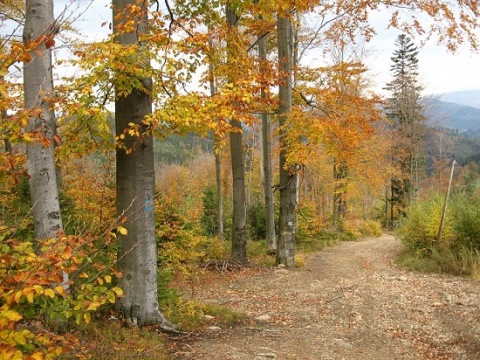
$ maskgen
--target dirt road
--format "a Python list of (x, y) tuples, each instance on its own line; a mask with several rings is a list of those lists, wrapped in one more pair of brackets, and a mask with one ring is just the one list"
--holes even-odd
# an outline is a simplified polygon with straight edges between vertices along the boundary
[(196, 297), (206, 302), (222, 304), (247, 313), (250, 320), (245, 324), (229, 328), (220, 327), (211, 319), (209, 329), (177, 341), (171, 359), (205, 359), (212, 360), (243, 359), (247, 360), (276, 359), (318, 360), (323, 359), (386, 359), (480, 359), (480, 283), (456, 277), (413, 273), (398, 269), (394, 264), (394, 256), (401, 248), (401, 243), (389, 234), (381, 237), (355, 242), (346, 242), (309, 256), (305, 268), (291, 270), (276, 268), (260, 272), (246, 271), (200, 289)]

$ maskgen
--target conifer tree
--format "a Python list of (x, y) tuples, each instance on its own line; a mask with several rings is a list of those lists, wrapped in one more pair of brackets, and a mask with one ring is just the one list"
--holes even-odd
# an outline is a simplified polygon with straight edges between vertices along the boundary
[(391, 180), (391, 214), (393, 220), (397, 215), (403, 213), (406, 206), (412, 202), (415, 191), (418, 187), (419, 177), (422, 172), (424, 159), (424, 141), (426, 134), (426, 118), (422, 104), (421, 97), (422, 88), (418, 81), (418, 49), (407, 35), (401, 33), (396, 40), (397, 49), (393, 52), (391, 70), (393, 80), (387, 84), (385, 89), (390, 93), (386, 109), (388, 118), (392, 121), (394, 141), (392, 151), (392, 160), (398, 171), (398, 175)]

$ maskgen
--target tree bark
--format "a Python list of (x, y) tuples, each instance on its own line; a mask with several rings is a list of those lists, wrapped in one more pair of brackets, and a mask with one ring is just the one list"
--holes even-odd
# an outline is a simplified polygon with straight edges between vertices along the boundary
[[(223, 200), (221, 170), (222, 166), (221, 161), (220, 151), (219, 147), (215, 145), (215, 171), (216, 179), (217, 201), (217, 234), (220, 240), (224, 240), (224, 223)], [(210, 80), (210, 95), (213, 97), (216, 93), (215, 79), (214, 70), (214, 66), (212, 61), (209, 62)], [(210, 36), (209, 41), (209, 45), (212, 51), (214, 51), (213, 41)], [(215, 140), (215, 144), (218, 145), (219, 142), (214, 133)]]
[(215, 154), (215, 160), (216, 178), (217, 200), (217, 209), (218, 215), (217, 220), (218, 232), (218, 236), (220, 240), (224, 240), (224, 223), (223, 200), (222, 182), (221, 173), (221, 159), (220, 154)]
[[(119, 237), (118, 266), (123, 275), (119, 282), (125, 296), (120, 299), (119, 305), (126, 321), (132, 325), (159, 325), (163, 330), (174, 331), (175, 327), (165, 319), (159, 308), (157, 278), (157, 247), (155, 233), (154, 190), (155, 183), (153, 141), (152, 135), (144, 121), (145, 117), (152, 113), (152, 102), (149, 94), (151, 90), (151, 78), (140, 79), (144, 88), (134, 88), (130, 94), (116, 97), (115, 106), (116, 136), (125, 135), (122, 146), (117, 146), (116, 163), (117, 216), (126, 218), (125, 227), (128, 233)], [(148, 21), (146, 6), (140, 19), (131, 17), (126, 10), (129, 4), (138, 4), (136, 0), (113, 0), (113, 19), (115, 41), (126, 47), (139, 44), (139, 37), (146, 29)], [(130, 33), (118, 32), (118, 26), (129, 20), (136, 21), (135, 32)], [(126, 64), (144, 67), (150, 66), (148, 56), (142, 54), (141, 47), (135, 64)], [(139, 127), (141, 136), (131, 136), (123, 132), (133, 123)], [(115, 15), (125, 12), (121, 17)]]
[[(245, 180), (245, 164), (243, 148), (242, 122), (231, 118), (230, 122), (233, 131), (230, 134), (230, 142), (233, 185), (233, 210), (232, 233), (232, 259), (237, 262), (242, 263), (247, 262), (247, 258), (246, 245), (247, 241), (246, 222), (246, 203)], [(232, 8), (230, 3), (226, 4), (226, 20), (229, 27), (229, 39), (227, 45), (227, 60), (230, 64), (234, 61), (236, 53), (234, 40), (238, 19), (239, 19), (234, 8)], [(229, 82), (234, 82), (232, 78)]]
[(346, 215), (346, 183), (346, 179), (348, 172), (348, 167), (346, 162), (334, 159), (333, 173), (334, 181), (333, 208), (333, 225), (336, 226), (345, 219)]
[(280, 205), (279, 228), (280, 232), (277, 247), (277, 263), (289, 266), (294, 266), (295, 244), (296, 220), (295, 207), (296, 209), (296, 195), (297, 177), (296, 172), (293, 166), (287, 166), (287, 149), (286, 138), (288, 134), (288, 117), (292, 107), (292, 24), (288, 14), (279, 14), (277, 18), (279, 68), (280, 74), (279, 99), (280, 103), (279, 108), (279, 118), (281, 149), (279, 158), (280, 174)]
[[(263, 174), (264, 194), (266, 214), (266, 239), (268, 251), (272, 252), (276, 251), (275, 216), (274, 218), (273, 184), (272, 165), (271, 152), (271, 130), (270, 117), (267, 112), (263, 112), (261, 116), (262, 118), (262, 138)], [(258, 41), (261, 71), (267, 60), (266, 36), (261, 36)], [(266, 98), (266, 92), (262, 88), (261, 93), (262, 100)]]
[(242, 131), (241, 122), (235, 120), (231, 120), (232, 127), (236, 132), (230, 132), (230, 143), (232, 170), (233, 185), (233, 210), (232, 233), (232, 259), (237, 262), (243, 263), (247, 262), (246, 244), (247, 240), (246, 225), (246, 203), (245, 180), (245, 169), (243, 147)]
[[(30, 187), (35, 233), (36, 239), (49, 238), (56, 238), (57, 232), (63, 230), (58, 193), (54, 153), (54, 142), (53, 137), (55, 129), (55, 117), (51, 102), (51, 98), (53, 94), (53, 84), (51, 50), (43, 45), (38, 48), (42, 55), (32, 51), (33, 60), (24, 66), (24, 105), (27, 110), (38, 109), (42, 112), (36, 117), (30, 117), (26, 131), (34, 132), (43, 137), (43, 141), (37, 141), (27, 145), (27, 165), (30, 178)], [(25, 44), (43, 34), (48, 35), (54, 33), (54, 21), (53, 0), (27, 0), (24, 31), (23, 36)]]

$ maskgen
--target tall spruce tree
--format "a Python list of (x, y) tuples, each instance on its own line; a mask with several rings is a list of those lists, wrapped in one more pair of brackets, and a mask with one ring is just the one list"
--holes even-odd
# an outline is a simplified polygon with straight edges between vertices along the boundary
[(398, 215), (404, 213), (405, 209), (411, 202), (418, 186), (419, 179), (424, 167), (424, 142), (426, 134), (426, 118), (422, 104), (421, 97), (422, 88), (418, 81), (418, 49), (407, 35), (401, 33), (395, 41), (397, 48), (391, 57), (392, 63), (390, 70), (392, 74), (392, 81), (387, 84), (385, 89), (390, 93), (386, 109), (388, 118), (392, 121), (393, 133), (392, 159), (398, 170), (397, 175), (391, 180), (391, 220), (398, 219)]

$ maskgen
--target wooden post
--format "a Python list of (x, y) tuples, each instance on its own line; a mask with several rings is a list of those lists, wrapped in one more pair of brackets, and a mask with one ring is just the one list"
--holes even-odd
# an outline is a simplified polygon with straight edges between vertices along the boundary
[(438, 246), (439, 248), (442, 235), (445, 219), (447, 207), (448, 200), (452, 182), (455, 164), (456, 162), (457, 161), (453, 160), (451, 170), (451, 172), (447, 189), (441, 220), (437, 240), (437, 248)]

